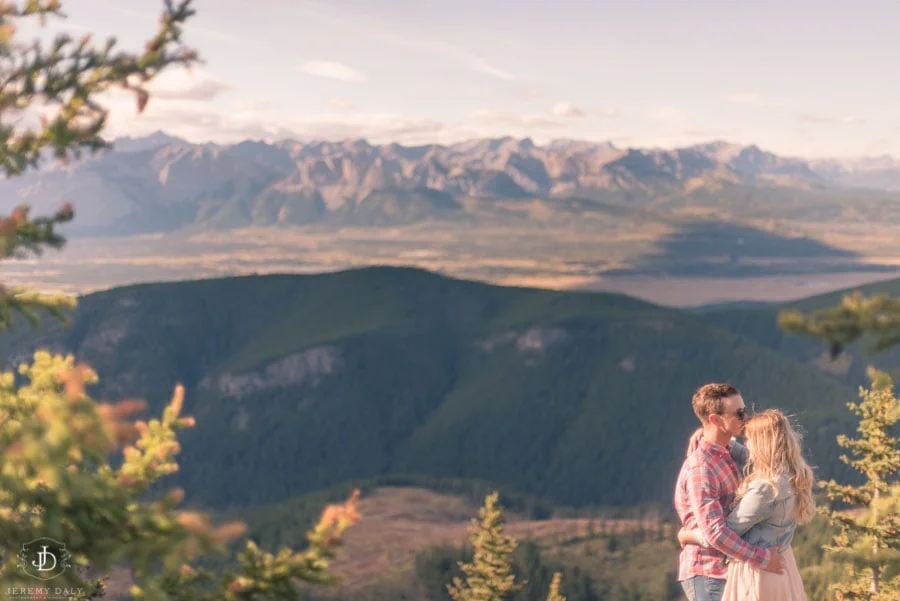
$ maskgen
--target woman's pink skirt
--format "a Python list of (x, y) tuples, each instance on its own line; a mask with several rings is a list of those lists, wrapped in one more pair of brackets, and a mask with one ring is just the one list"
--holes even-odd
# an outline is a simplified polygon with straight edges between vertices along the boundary
[(784, 562), (784, 571), (779, 574), (764, 571), (752, 566), (748, 563), (733, 561), (729, 563), (727, 578), (723, 593), (722, 601), (807, 601), (807, 599), (792, 548), (788, 547), (782, 554)]

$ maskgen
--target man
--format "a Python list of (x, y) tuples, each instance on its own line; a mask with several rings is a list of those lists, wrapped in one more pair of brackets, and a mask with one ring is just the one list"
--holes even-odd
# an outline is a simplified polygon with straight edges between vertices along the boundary
[[(742, 435), (747, 414), (743, 399), (739, 391), (729, 384), (709, 383), (698, 389), (692, 399), (693, 410), (700, 421), (702, 432), (694, 450), (690, 452), (683, 465), (676, 484), (674, 503), (683, 526), (688, 529), (700, 528), (709, 547), (687, 544), (680, 554), (678, 579), (690, 601), (720, 601), (727, 573), (726, 558), (747, 562), (769, 572), (780, 573), (784, 570), (780, 552), (748, 544), (725, 525), (725, 512), (730, 505), (742, 478), (732, 453), (732, 437)], [(734, 449), (736, 455), (742, 456), (747, 449)]]

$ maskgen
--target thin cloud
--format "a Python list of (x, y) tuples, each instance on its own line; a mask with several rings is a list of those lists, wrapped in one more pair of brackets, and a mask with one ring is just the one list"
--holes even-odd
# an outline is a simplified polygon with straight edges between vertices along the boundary
[(398, 46), (432, 53), (451, 60), (472, 70), (505, 81), (512, 82), (518, 80), (515, 74), (497, 66), (485, 58), (462, 48), (458, 45), (427, 37), (417, 37), (406, 31), (395, 33), (390, 22), (367, 15), (362, 16), (352, 11), (342, 10), (321, 2), (307, 1), (294, 5), (304, 12), (304, 16), (311, 16), (331, 25), (339, 26), (352, 31), (357, 35), (363, 35), (373, 40)]
[(355, 69), (339, 62), (316, 60), (308, 60), (297, 66), (297, 70), (306, 74), (319, 77), (349, 82), (362, 82), (367, 81), (366, 75)]
[(669, 105), (656, 107), (646, 112), (647, 119), (654, 122), (652, 127), (654, 140), (653, 146), (662, 148), (694, 143), (700, 141), (698, 134), (705, 128), (697, 123), (690, 113), (679, 107)]
[(268, 112), (274, 109), (275, 105), (271, 100), (261, 99), (256, 99), (252, 100), (243, 100), (237, 103), (235, 109), (237, 113), (256, 113), (256, 114)]
[[(199, 69), (176, 68), (165, 71), (145, 85), (150, 97), (146, 109), (141, 114), (137, 110), (137, 101), (134, 93), (116, 87), (96, 96), (98, 104), (109, 111), (108, 121), (112, 134), (104, 133), (106, 137), (118, 137), (122, 131), (127, 135), (133, 130), (136, 135), (155, 132), (179, 121), (178, 115), (186, 115), (193, 127), (201, 129), (220, 125), (215, 116), (219, 107), (213, 102), (233, 88), (205, 70)], [(58, 114), (58, 106), (44, 102), (39, 102), (22, 111), (11, 113), (11, 117), (20, 119), (16, 124), (21, 127), (37, 127), (41, 117), (50, 119)], [(142, 127), (149, 124), (151, 129), (145, 132)], [(237, 113), (243, 108), (239, 104)]]
[(142, 136), (161, 130), (169, 134), (194, 142), (226, 142), (275, 136), (284, 132), (277, 120), (270, 118), (271, 112), (266, 110), (265, 104), (243, 102), (232, 108), (223, 108), (213, 104), (153, 97), (144, 112), (137, 114), (133, 95), (117, 90), (104, 95), (100, 102), (109, 110), (108, 128), (105, 135), (110, 138), (126, 136)]
[(729, 136), (724, 136), (716, 130), (702, 129), (687, 129), (679, 133), (681, 134), (679, 135), (685, 138), (704, 140), (713, 140), (725, 138)]
[(764, 104), (761, 96), (756, 93), (731, 93), (725, 95), (724, 100), (729, 103), (734, 104), (756, 106), (760, 106)]
[(610, 106), (602, 107), (591, 113), (596, 116), (604, 118), (610, 118), (618, 116), (619, 112), (618, 108)]
[(670, 106), (664, 106), (651, 109), (648, 113), (648, 117), (652, 120), (669, 123), (682, 123), (688, 120), (688, 114), (682, 109)]
[(551, 110), (552, 114), (558, 117), (575, 118), (584, 117), (586, 113), (580, 108), (569, 102), (560, 102), (555, 104)]
[[(119, 2), (115, 0), (93, 0), (93, 2), (100, 4), (105, 8), (114, 10), (122, 14), (127, 15), (145, 21), (154, 21), (158, 19), (161, 12), (152, 12), (133, 8), (130, 4), (127, 7), (124, 2)], [(189, 37), (194, 34), (221, 41), (232, 43), (242, 41), (239, 36), (228, 32), (213, 28), (205, 27), (192, 22), (186, 29), (185, 35)]]
[(564, 127), (564, 125), (560, 120), (544, 115), (536, 115), (520, 114), (509, 112), (485, 109), (474, 112), (472, 118), (476, 121), (486, 125), (506, 128), (531, 130), (536, 129), (551, 129)]
[(819, 115), (807, 114), (801, 114), (797, 116), (801, 122), (805, 123), (823, 125), (836, 125), (851, 126), (860, 125), (865, 122), (862, 118), (852, 115), (839, 118)]
[(353, 110), (357, 108), (357, 105), (351, 101), (343, 98), (330, 98), (325, 101), (325, 105), (329, 108), (339, 110)]
[(153, 98), (160, 99), (208, 102), (214, 100), (232, 89), (230, 85), (206, 71), (198, 69), (176, 69), (162, 72), (157, 78), (150, 82), (147, 87)]
[(782, 103), (776, 100), (764, 96), (756, 92), (731, 92), (723, 96), (723, 100), (727, 103), (742, 106), (758, 108), (772, 108), (781, 107)]
[(476, 72), (486, 74), (503, 80), (510, 81), (516, 80), (514, 75), (491, 64), (479, 57), (472, 55), (470, 55), (469, 61)]
[(513, 90), (513, 94), (516, 98), (529, 101), (543, 98), (545, 96), (544, 92), (535, 86), (523, 85), (519, 85)]
[(144, 113), (136, 114), (133, 98), (123, 92), (118, 91), (103, 98), (103, 104), (110, 109), (110, 118), (107, 134), (110, 138), (147, 135), (159, 130), (195, 143), (211, 143), (228, 144), (250, 139), (276, 140), (281, 139), (322, 140), (356, 139), (365, 138), (377, 143), (396, 141), (413, 144), (459, 140), (477, 135), (475, 131), (447, 124), (438, 120), (393, 114), (363, 113), (330, 113), (298, 117), (288, 117), (280, 114), (266, 101), (243, 101), (233, 108), (190, 102), (171, 100), (152, 101)]

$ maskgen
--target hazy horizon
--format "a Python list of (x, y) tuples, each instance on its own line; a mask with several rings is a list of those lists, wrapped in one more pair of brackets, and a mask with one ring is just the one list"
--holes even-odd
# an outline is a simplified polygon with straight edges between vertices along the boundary
[(393, 144), (405, 148), (411, 148), (429, 145), (448, 147), (488, 140), (494, 141), (511, 140), (522, 142), (529, 140), (535, 147), (546, 148), (562, 143), (587, 144), (598, 146), (609, 145), (620, 150), (672, 150), (693, 148), (706, 145), (721, 144), (737, 146), (744, 148), (754, 147), (782, 158), (805, 160), (856, 160), (888, 158), (900, 161), (900, 153), (896, 154), (887, 153), (855, 156), (829, 156), (813, 157), (801, 155), (782, 154), (755, 142), (739, 143), (732, 140), (719, 138), (704, 140), (692, 143), (667, 146), (659, 145), (644, 145), (618, 144), (610, 140), (593, 140), (585, 138), (569, 137), (552, 138), (541, 142), (530, 136), (501, 135), (466, 138), (451, 142), (430, 142), (414, 143), (399, 141), (388, 141), (378, 142), (366, 137), (305, 138), (299, 135), (259, 137), (249, 137), (222, 142), (206, 141), (194, 142), (173, 132), (160, 129), (152, 132), (120, 135), (110, 139), (110, 142), (148, 139), (158, 135), (163, 135), (196, 145), (211, 145), (224, 148), (247, 142), (263, 142), (269, 144), (288, 142), (296, 142), (309, 145), (324, 143), (339, 144), (363, 141), (371, 146), (386, 146)]
[[(273, 0), (252, 8), (247, 0), (195, 0), (197, 15), (185, 29), (185, 39), (206, 61), (190, 75), (178, 68), (166, 73), (150, 87), (155, 93), (145, 114), (135, 115), (133, 98), (117, 93), (108, 98), (110, 135), (142, 135), (161, 129), (195, 143), (264, 138), (367, 139), (374, 143), (443, 144), (481, 137), (531, 137), (538, 145), (560, 137), (626, 147), (682, 147), (719, 139), (743, 145), (756, 145), (778, 155), (811, 158), (900, 156), (900, 79), (889, 61), (900, 49), (892, 24), (900, 20), (900, 4), (871, 1), (817, 3), (813, 12), (807, 2), (679, 0), (639, 0), (586, 3), (577, 0), (449, 1)], [(65, 5), (70, 19), (51, 22), (50, 32), (62, 28), (76, 35), (95, 30), (98, 41), (116, 33), (124, 48), (135, 48), (153, 31), (162, 2), (133, 3), (122, 0), (82, 0)], [(33, 25), (21, 33), (37, 34)]]

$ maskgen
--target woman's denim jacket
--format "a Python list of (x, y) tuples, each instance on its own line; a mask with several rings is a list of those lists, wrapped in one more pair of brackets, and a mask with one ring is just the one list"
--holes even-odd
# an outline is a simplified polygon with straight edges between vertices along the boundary
[[(726, 526), (735, 532), (750, 544), (766, 548), (776, 547), (783, 551), (791, 544), (797, 526), (796, 517), (796, 496), (787, 477), (780, 476), (773, 482), (758, 480), (751, 481), (744, 496), (735, 502), (726, 518)], [(731, 452), (742, 474), (749, 455), (748, 449), (733, 440), (731, 447)]]

